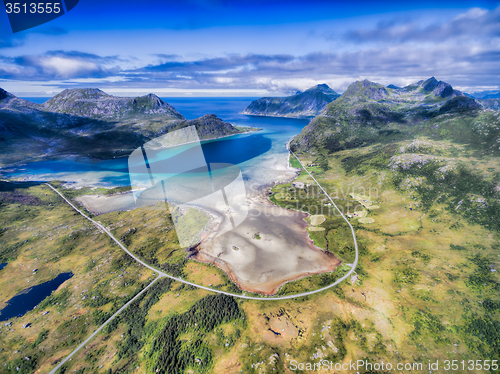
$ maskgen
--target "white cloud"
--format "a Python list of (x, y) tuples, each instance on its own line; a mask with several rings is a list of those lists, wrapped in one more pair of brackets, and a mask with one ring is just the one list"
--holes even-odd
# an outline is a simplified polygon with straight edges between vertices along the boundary
[(66, 79), (81, 75), (91, 75), (91, 74), (99, 71), (100, 69), (95, 63), (73, 59), (54, 56), (55, 57), (50, 56), (42, 58), (38, 61), (38, 65), (42, 68), (44, 73), (49, 75), (58, 77), (62, 79)]

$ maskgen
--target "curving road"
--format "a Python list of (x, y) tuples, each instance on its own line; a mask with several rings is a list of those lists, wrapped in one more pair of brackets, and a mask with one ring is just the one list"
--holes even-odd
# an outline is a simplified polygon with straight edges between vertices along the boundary
[(123, 245), (119, 240), (115, 238), (113, 234), (100, 223), (89, 217), (76, 207), (62, 194), (58, 190), (48, 183), (46, 185), (48, 186), (58, 194), (76, 211), (91, 222), (97, 227), (108, 235), (115, 242), (130, 256), (136, 261), (142, 265), (158, 274), (159, 277), (167, 277), (176, 281), (212, 292), (228, 295), (237, 298), (252, 300), (284, 300), (306, 296), (321, 292), (335, 286), (350, 276), (354, 271), (358, 262), (358, 246), (353, 226), (351, 224), (343, 214), (332, 199), (312, 175), (304, 166), (297, 156), (290, 149), (289, 151), (298, 161), (304, 169), (320, 188), (350, 227), (355, 247), (355, 259), (349, 272), (331, 284), (322, 288), (311, 291), (291, 295), (281, 296), (272, 296), (262, 297), (242, 295), (224, 291), (204, 286), (187, 281), (181, 278), (175, 277), (165, 273), (157, 269), (146, 263), (136, 256)]
[(287, 143), (288, 150), (298, 161), (302, 167), (316, 183), (347, 223), (351, 230), (355, 248), (355, 259), (349, 272), (328, 286), (315, 290), (292, 295), (269, 297), (259, 297), (237, 294), (199, 285), (165, 273), (157, 269), (146, 263), (132, 253), (105, 227), (85, 214), (74, 205), (61, 193), (49, 183), (45, 183), (70, 205), (73, 209), (95, 225), (99, 229), (103, 231), (115, 242), (130, 256), (136, 261), (145, 267), (155, 272), (158, 276), (152, 282), (122, 307), (102, 325), (98, 328), (82, 343), (74, 350), (51, 371), (50, 374), (55, 374), (59, 368), (69, 360), (109, 323), (137, 298), (145, 292), (160, 278), (167, 277), (176, 281), (212, 292), (223, 294), (237, 298), (252, 300), (286, 300), (311, 295), (332, 288), (350, 276), (354, 271), (358, 262), (358, 247), (354, 229), (351, 224), (343, 214), (332, 199), (323, 188), (306, 168), (295, 154), (289, 148)]

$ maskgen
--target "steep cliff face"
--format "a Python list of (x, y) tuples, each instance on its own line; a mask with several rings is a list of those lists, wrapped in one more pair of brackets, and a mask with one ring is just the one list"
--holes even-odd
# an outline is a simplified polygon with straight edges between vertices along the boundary
[(320, 113), (323, 108), (341, 95), (338, 94), (325, 84), (320, 84), (307, 90), (288, 97), (278, 98), (265, 97), (254, 101), (242, 112), (242, 114), (266, 116), (272, 116), (296, 118), (301, 118), (312, 117)]
[(467, 97), (447, 83), (439, 81), (433, 77), (401, 88), (393, 88), (365, 80), (352, 83), (346, 91), (338, 99), (327, 105), (323, 111), (311, 121), (291, 143), (292, 148), (306, 150), (312, 147), (326, 148), (332, 151), (355, 147), (372, 142), (378, 137), (399, 132), (406, 127), (415, 125), (440, 115), (459, 115), (480, 110), (480, 105), (472, 98)]
[(117, 97), (109, 95), (98, 89), (68, 89), (55, 96), (42, 105), (42, 109), (49, 112), (69, 114), (83, 117), (101, 119), (123, 119), (148, 116), (163, 116), (170, 119), (183, 119), (185, 118), (170, 105), (166, 103), (154, 94), (150, 94), (134, 98), (124, 97)]

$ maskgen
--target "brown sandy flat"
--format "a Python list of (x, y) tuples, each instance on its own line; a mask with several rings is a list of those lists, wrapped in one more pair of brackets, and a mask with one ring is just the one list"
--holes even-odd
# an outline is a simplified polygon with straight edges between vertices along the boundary
[[(266, 198), (267, 194), (255, 186), (269, 185), (271, 181), (284, 183), (295, 178), (298, 170), (286, 167), (288, 159), (283, 155), (274, 155), (263, 159), (262, 163), (247, 171), (252, 175), (252, 183), (246, 186), (249, 203), (249, 214), (243, 223), (230, 231), (218, 236), (216, 232), (203, 233), (196, 260), (213, 263), (227, 273), (243, 290), (270, 295), (276, 293), (280, 286), (286, 283), (309, 275), (332, 271), (341, 263), (333, 254), (323, 251), (314, 245), (307, 230), (308, 223), (304, 219), (307, 214), (275, 206)], [(100, 196), (84, 196), (77, 198), (90, 212), (101, 214), (119, 210), (128, 210), (138, 208), (131, 193), (108, 197)], [(229, 223), (221, 209), (199, 205), (218, 219), (221, 233)], [(253, 238), (255, 233), (259, 233), (260, 239)]]
[[(334, 270), (341, 262), (330, 253), (324, 252), (313, 244), (306, 229), (308, 225), (304, 219), (308, 214), (289, 210), (275, 206), (266, 199), (257, 197), (251, 199), (249, 215), (245, 221), (234, 229), (222, 235), (202, 242), (199, 247), (199, 252), (196, 258), (201, 261), (214, 263), (228, 274), (242, 289), (253, 292), (265, 294), (275, 294), (280, 286), (289, 281), (298, 279), (305, 276)], [(255, 232), (260, 232), (260, 240), (252, 238)], [(232, 248), (237, 246), (238, 250)]]

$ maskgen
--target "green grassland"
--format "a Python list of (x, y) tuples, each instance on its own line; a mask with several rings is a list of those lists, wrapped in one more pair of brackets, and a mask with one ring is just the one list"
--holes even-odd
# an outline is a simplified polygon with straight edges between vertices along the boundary
[[(176, 229), (179, 225), (174, 226), (169, 210), (165, 208), (164, 202), (153, 206), (140, 208), (129, 211), (108, 213), (98, 216), (98, 220), (112, 231), (114, 235), (136, 255), (148, 263), (174, 276), (179, 276), (184, 279), (208, 286), (210, 283), (215, 288), (237, 293), (241, 293), (240, 289), (235, 285), (223, 271), (214, 266), (207, 264), (203, 264), (189, 258), (191, 253), (189, 248), (183, 248), (179, 243)], [(197, 224), (190, 224), (186, 230), (196, 232), (203, 230), (209, 223), (206, 215), (196, 209), (187, 210), (185, 217)]]
[[(65, 367), (66, 372), (112, 373), (151, 372), (206, 373), (290, 373), (290, 361), (317, 362), (322, 359), (340, 362), (362, 359), (378, 362), (423, 362), (451, 359), (463, 360), (500, 359), (500, 281), (497, 270), (500, 264), (499, 205), (500, 161), (479, 148), (426, 134), (415, 138), (394, 139), (336, 152), (318, 149), (298, 154), (304, 165), (319, 164), (308, 168), (345, 214), (365, 210), (372, 223), (363, 223), (355, 216), (348, 218), (356, 232), (361, 254), (355, 276), (326, 291), (297, 299), (281, 301), (251, 301), (223, 297), (169, 280), (161, 280), (119, 318), (102, 332)], [(40, 277), (51, 270), (65, 271), (80, 263), (92, 301), (78, 300), (86, 314), (73, 320), (74, 309), (60, 306), (76, 302), (77, 274), (42, 304), (60, 322), (33, 318), (40, 308), (15, 321), (13, 333), (8, 332), (3, 339), (8, 348), (0, 354), (12, 355), (19, 365), (27, 351), (43, 372), (76, 342), (82, 339), (120, 303), (112, 293), (118, 269), (135, 267), (119, 257), (109, 263), (109, 275), (103, 276), (97, 264), (118, 249), (103, 234), (81, 235), (78, 230), (94, 230), (60, 202), (42, 185), (4, 193), (1, 209), (15, 225), (6, 227), (0, 239), (8, 250), (1, 253), (10, 263), (2, 272), (15, 264), (42, 257), (28, 248), (47, 248), (53, 262), (45, 268), (37, 262)], [(192, 261), (178, 243), (168, 211), (146, 207), (126, 212), (110, 213), (96, 217), (136, 254), (166, 271), (197, 283), (228, 290), (235, 287), (223, 272), (213, 266)], [(349, 264), (353, 259), (353, 246), (349, 228), (303, 170), (295, 182), (304, 182), (304, 188), (293, 187), (291, 183), (273, 187), (270, 199), (278, 205), (315, 214), (324, 214), (326, 219), (316, 226), (326, 230), (309, 232), (315, 244)], [(330, 284), (348, 271), (350, 266), (344, 264), (334, 272), (316, 275), (285, 284), (278, 292), (283, 295), (314, 289)], [(9, 285), (6, 278), (0, 273), (9, 297), (26, 286), (27, 273)], [(61, 219), (69, 222), (70, 218), (80, 224), (64, 232), (57, 226)], [(55, 226), (60, 232), (55, 236), (31, 237), (36, 233), (52, 233)], [(31, 331), (21, 330), (19, 325), (31, 321)], [(149, 273), (141, 269), (143, 283)], [(37, 247), (29, 240), (43, 240)]]
[[(5, 302), (24, 289), (50, 280), (64, 272), (73, 272), (74, 276), (68, 280), (35, 308), (21, 317), (10, 319), (12, 326), (2, 326), (0, 336), (0, 362), (6, 363), (0, 367), (2, 373), (32, 373), (36, 368), (43, 372), (48, 372), (98, 326), (152, 280), (152, 272), (136, 264), (102, 233), (77, 213), (47, 186), (24, 183), (2, 183), (0, 194), (0, 212), (2, 232), (0, 239), (0, 261), (9, 263), (0, 273), (0, 307), (5, 307)], [(22, 326), (29, 323), (30, 327), (23, 330)]]
[[(123, 358), (113, 361), (126, 372), (138, 367), (146, 372), (159, 368), (160, 356), (167, 360), (177, 359), (184, 372), (205, 373), (232, 373), (289, 372), (290, 361), (315, 362), (321, 359), (343, 362), (359, 359), (390, 362), (427, 362), (431, 360), (460, 359), (498, 359), (499, 310), (500, 306), (498, 273), (490, 271), (499, 265), (500, 238), (494, 225), (460, 210), (451, 209), (453, 199), (484, 194), (484, 184), (496, 183), (495, 170), (500, 170), (496, 158), (478, 158), (473, 168), (467, 168), (471, 156), (467, 148), (454, 143), (424, 139), (419, 139), (432, 145), (427, 151), (463, 164), (470, 181), (474, 174), (478, 179), (464, 191), (458, 184), (441, 199), (425, 201), (425, 192), (401, 187), (401, 171), (390, 167), (391, 158), (400, 154), (400, 148), (410, 145), (409, 141), (392, 144), (381, 144), (324, 155), (328, 161), (328, 169), (311, 167), (315, 176), (344, 211), (356, 211), (361, 204), (351, 196), (363, 195), (380, 206), (367, 212), (375, 221), (370, 224), (360, 223), (356, 217), (350, 218), (360, 244), (360, 261), (356, 270), (357, 277), (325, 292), (293, 300), (270, 302), (236, 300), (240, 317), (221, 324), (208, 334), (205, 326), (184, 326), (179, 333), (172, 334), (170, 345), (154, 346), (153, 342), (168, 333), (170, 326), (185, 318), (190, 320), (191, 306), (206, 302), (209, 293), (174, 283), (150, 309), (144, 327), (143, 348), (127, 367)], [(302, 192), (289, 184), (274, 187), (271, 200), (279, 205), (325, 215), (327, 219), (319, 225), (326, 231), (309, 233), (317, 244), (332, 252), (347, 262), (352, 258), (352, 250), (342, 254), (342, 245), (349, 237), (342, 219), (326, 208), (323, 195), (306, 186)], [(346, 265), (331, 273), (322, 274), (287, 283), (279, 290), (281, 295), (320, 287), (330, 283), (349, 270)], [(189, 260), (182, 268), (190, 279), (200, 282), (208, 277), (215, 287), (224, 283), (213, 266), (200, 264), (191, 265)], [(301, 160), (306, 164), (312, 164), (320, 156), (301, 154)], [(312, 184), (302, 172), (297, 180)], [(116, 331), (127, 331), (120, 323)], [(188, 358), (183, 352), (193, 352)], [(104, 348), (97, 343), (95, 350)], [(134, 210), (126, 214), (140, 214)]]
[[(498, 307), (498, 291), (500, 287), (498, 273), (494, 272), (500, 263), (499, 208), (500, 163), (496, 157), (477, 145), (446, 141), (442, 138), (423, 137), (399, 142), (386, 142), (330, 154), (325, 150), (331, 170), (315, 176), (332, 196), (339, 192), (340, 202), (351, 192), (371, 191), (377, 194), (371, 198), (380, 202), (380, 208), (367, 213), (376, 221), (368, 226), (354, 218), (350, 219), (360, 239), (366, 242), (366, 252), (360, 260), (364, 273), (363, 289), (367, 299), (369, 294), (394, 293), (387, 302), (397, 309), (398, 330), (395, 335), (403, 334), (397, 347), (407, 355), (421, 360), (451, 357), (467, 357), (471, 359), (498, 359), (500, 355), (498, 342), (500, 337)], [(319, 155), (301, 154), (303, 164), (311, 163)], [(432, 156), (436, 159), (424, 158), (421, 164), (418, 155)], [(332, 174), (339, 175), (339, 179), (331, 179)], [(382, 313), (382, 308), (373, 309)]]

